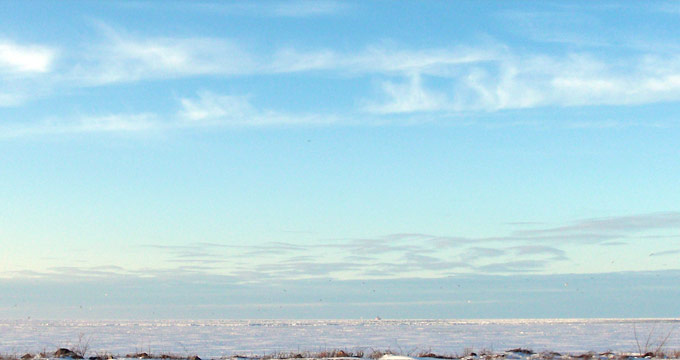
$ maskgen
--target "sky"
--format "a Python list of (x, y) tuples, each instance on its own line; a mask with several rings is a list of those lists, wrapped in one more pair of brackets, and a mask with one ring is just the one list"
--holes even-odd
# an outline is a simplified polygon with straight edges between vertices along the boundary
[(670, 299), (680, 296), (680, 2), (419, 1), (200, 1), (0, 2), (0, 293), (0, 318), (371, 318), (376, 316), (404, 318), (679, 317), (677, 306)]

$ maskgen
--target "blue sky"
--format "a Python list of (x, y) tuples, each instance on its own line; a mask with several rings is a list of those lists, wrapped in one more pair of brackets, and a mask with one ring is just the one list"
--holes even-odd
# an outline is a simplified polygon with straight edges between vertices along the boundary
[[(0, 289), (16, 295), (0, 300), (0, 317), (149, 317), (148, 307), (157, 307), (161, 317), (372, 317), (382, 309), (392, 317), (466, 317), (677, 316), (677, 309), (662, 299), (640, 299), (632, 294), (651, 287), (666, 297), (678, 295), (670, 284), (680, 269), (680, 104), (680, 5), (676, 2), (381, 2), (292, 1), (240, 2), (34, 2), (0, 3)], [(336, 300), (310, 313), (298, 310), (324, 297)], [(611, 295), (581, 295), (611, 281)], [(57, 289), (60, 299), (46, 304), (38, 294)], [(554, 305), (556, 291), (581, 306)], [(186, 293), (212, 298), (202, 309)], [(352, 305), (337, 297), (354, 287)], [(426, 296), (417, 300), (403, 289), (420, 289)], [(109, 293), (139, 298), (135, 306)], [(529, 293), (508, 284), (531, 282)], [(591, 283), (569, 288), (570, 279)], [(299, 293), (285, 297), (280, 289)]]

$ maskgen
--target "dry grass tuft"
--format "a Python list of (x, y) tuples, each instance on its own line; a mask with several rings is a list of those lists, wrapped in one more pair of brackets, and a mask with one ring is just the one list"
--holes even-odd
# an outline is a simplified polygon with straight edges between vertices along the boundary
[[(353, 351), (347, 350), (336, 349), (332, 350), (325, 350), (317, 352), (282, 352), (270, 354), (266, 354), (261, 357), (256, 357), (254, 358), (262, 360), (279, 359), (311, 359), (334, 358), (364, 358), (364, 352), (360, 350)], [(241, 356), (235, 356), (235, 358), (245, 358)], [(253, 357), (244, 357), (247, 358), (253, 359)]]
[(444, 359), (458, 359), (459, 357), (451, 355), (445, 355), (437, 354), (427, 351), (429, 352), (422, 352), (415, 355), (416, 357), (425, 358)]
[(385, 355), (397, 355), (397, 353), (393, 351), (388, 349), (389, 350), (372, 350), (370, 354), (369, 353), (368, 358), (373, 359), (378, 359)]

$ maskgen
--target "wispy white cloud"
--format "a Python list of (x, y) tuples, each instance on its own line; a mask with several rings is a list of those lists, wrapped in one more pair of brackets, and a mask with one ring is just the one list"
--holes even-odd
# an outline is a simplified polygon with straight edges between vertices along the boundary
[(201, 38), (136, 37), (116, 31), (102, 24), (107, 40), (93, 47), (88, 48), (86, 53), (78, 56), (75, 65), (67, 71), (64, 80), (73, 81), (82, 86), (93, 86), (121, 82), (132, 82), (151, 79), (167, 79), (206, 75), (218, 75), (225, 76), (252, 73), (255, 62), (250, 55), (235, 43), (225, 39)]
[(0, 73), (42, 73), (49, 72), (56, 56), (56, 50), (49, 47), (37, 45), (24, 45), (5, 40), (0, 40)]
[[(16, 106), (32, 96), (75, 87), (91, 87), (152, 80), (157, 81), (204, 76), (216, 78), (267, 76), (276, 81), (277, 75), (295, 73), (302, 79), (331, 74), (353, 79), (357, 92), (353, 95), (358, 106), (341, 117), (355, 122), (385, 123), (396, 117), (439, 114), (445, 117), (456, 114), (554, 106), (634, 105), (680, 101), (680, 54), (654, 51), (629, 51), (629, 57), (615, 57), (585, 52), (532, 53), (490, 41), (476, 45), (413, 49), (389, 42), (353, 51), (341, 51), (334, 49), (301, 49), (293, 47), (254, 50), (230, 39), (198, 37), (152, 37), (127, 33), (99, 23), (103, 39), (99, 44), (71, 50), (59, 66), (59, 72), (53, 72), (56, 49), (0, 41), (0, 71), (41, 75), (46, 78), (39, 83), (10, 87), (0, 85), (0, 106)], [(247, 99), (204, 94), (197, 99), (182, 98), (181, 117), (193, 126), (199, 122), (247, 125), (330, 123), (330, 118), (312, 107), (306, 115), (288, 114), (281, 110), (259, 108)], [(365, 86), (376, 83), (377, 95), (366, 96)], [(583, 126), (618, 126), (610, 123), (587, 124)], [(302, 2), (284, 5), (290, 7), (308, 3)], [(338, 4), (331, 2), (325, 6), (332, 8)]]
[[(230, 1), (230, 2), (218, 1), (168, 2), (165, 6), (166, 9), (186, 11), (205, 12), (217, 13), (227, 15), (262, 17), (283, 18), (305, 18), (336, 15), (347, 11), (355, 6), (349, 2), (330, 0), (293, 0), (291, 1), (261, 1), (257, 2), (247, 1)], [(159, 11), (157, 7), (153, 6), (146, 2), (127, 2), (115, 4), (118, 6), (143, 10), (148, 10)]]
[(363, 99), (366, 111), (377, 114), (401, 114), (405, 113), (491, 111), (551, 106), (630, 105), (680, 100), (680, 55), (672, 56), (649, 53), (636, 53), (624, 60), (608, 58), (587, 53), (547, 54), (522, 52), (499, 44), (487, 44), (471, 47), (438, 48), (409, 50), (392, 45), (375, 46), (351, 53), (326, 49), (303, 51), (290, 47), (263, 54), (257, 54), (230, 40), (205, 38), (147, 38), (130, 36), (107, 28), (107, 42), (92, 50), (70, 73), (73, 79), (89, 86), (109, 83), (187, 77), (206, 75), (229, 77), (324, 71), (373, 80), (379, 84), (383, 100)]
[[(148, 80), (171, 79), (209, 75), (224, 77), (266, 75), (320, 71), (346, 74), (358, 77), (388, 74), (396, 75), (445, 74), (451, 71), (452, 67), (495, 60), (504, 50), (503, 46), (492, 45), (483, 47), (464, 47), (425, 49), (405, 49), (393, 44), (369, 46), (354, 52), (340, 51), (332, 49), (298, 49), (290, 46), (256, 51), (233, 39), (208, 37), (155, 37), (130, 33), (113, 27), (105, 23), (97, 22), (96, 27), (103, 37), (93, 45), (71, 49), (68, 60), (64, 62), (61, 76), (54, 78), (63, 85), (91, 86)], [(342, 8), (341, 2), (300, 2), (273, 4), (274, 8), (288, 9), (305, 8)]]
[(97, 133), (106, 132), (124, 133), (144, 131), (161, 128), (164, 124), (160, 122), (157, 116), (151, 113), (140, 113), (138, 114), (113, 114), (98, 116), (80, 116), (65, 119), (59, 118), (51, 118), (36, 122), (6, 123), (0, 125), (0, 138), (16, 138), (30, 136), (65, 134)]
[(108, 131), (123, 132), (146, 130), (155, 127), (157, 122), (157, 118), (155, 114), (145, 113), (147, 114), (117, 115), (119, 114), (95, 117), (85, 117), (72, 126), (73, 132), (91, 132)]
[(315, 51), (301, 51), (291, 48), (284, 48), (276, 51), (268, 64), (261, 66), (261, 71), (273, 73), (287, 73), (311, 71), (326, 70), (336, 69), (342, 65), (342, 61), (336, 52), (328, 49), (324, 49)]
[[(418, 93), (422, 95), (420, 103), (438, 106), (414, 107), (413, 112), (423, 111), (460, 112), (531, 108), (548, 106), (633, 105), (680, 100), (680, 57), (665, 57), (650, 55), (637, 56), (625, 61), (609, 61), (586, 54), (570, 54), (563, 57), (542, 55), (520, 55), (510, 52), (492, 60), (450, 67), (433, 71), (429, 69), (415, 69), (403, 77), (413, 77), (413, 71), (434, 77), (449, 85), (434, 87), (419, 86)], [(378, 108), (389, 110), (393, 104), (412, 102), (412, 93), (385, 88), (384, 92), (390, 97), (390, 101)], [(403, 108), (393, 107), (393, 112), (402, 112)], [(442, 94), (446, 88), (452, 89)]]
[(438, 110), (445, 106), (447, 102), (446, 96), (440, 92), (433, 90), (427, 90), (423, 87), (420, 75), (412, 75), (405, 83), (383, 82), (382, 89), (386, 94), (389, 100), (385, 103), (379, 104), (370, 104), (365, 108), (370, 112), (379, 114), (400, 113), (409, 113), (414, 112)]
[(179, 113), (184, 125), (190, 126), (197, 125), (244, 126), (289, 125), (302, 125), (327, 124), (336, 121), (334, 116), (295, 114), (286, 113), (272, 110), (263, 110), (253, 106), (248, 97), (231, 95), (220, 95), (209, 92), (202, 92), (195, 98), (181, 98), (182, 109)]
[(23, 104), (30, 99), (41, 96), (44, 92), (45, 83), (53, 74), (58, 51), (57, 47), (51, 47), (43, 45), (19, 43), (15, 41), (0, 39), (0, 107), (15, 107)]
[(346, 52), (330, 49), (302, 50), (291, 48), (278, 49), (269, 60), (265, 60), (260, 67), (260, 71), (268, 73), (281, 73), (324, 70), (331, 72), (338, 72), (353, 76), (390, 75), (414, 75), (418, 74), (433, 75), (451, 75), (455, 67), (469, 64), (482, 63), (498, 59), (507, 50), (505, 47), (494, 44), (476, 47), (460, 46), (449, 48), (417, 49), (405, 49), (395, 44), (385, 43), (363, 48), (353, 52)]
[(99, 115), (81, 115), (63, 118), (51, 117), (40, 121), (22, 122), (6, 122), (0, 125), (0, 138), (13, 138), (57, 134), (106, 133), (135, 133), (211, 127), (246, 127), (269, 126), (287, 126), (291, 125), (306, 126), (327, 125), (339, 121), (335, 115), (291, 113), (258, 108), (252, 104), (248, 96), (215, 94), (210, 92), (201, 92), (195, 97), (179, 98), (178, 111), (163, 114), (159, 113), (126, 113)]

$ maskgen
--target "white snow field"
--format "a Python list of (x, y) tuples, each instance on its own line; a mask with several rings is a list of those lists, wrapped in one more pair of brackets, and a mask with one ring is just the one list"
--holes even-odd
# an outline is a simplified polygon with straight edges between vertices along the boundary
[(144, 351), (155, 354), (168, 353), (184, 356), (196, 354), (204, 359), (226, 357), (234, 355), (259, 356), (281, 352), (317, 352), (325, 350), (340, 349), (355, 351), (389, 350), (406, 355), (426, 351), (441, 354), (462, 354), (466, 349), (479, 350), (483, 349), (499, 352), (519, 347), (542, 351), (553, 351), (563, 353), (580, 353), (591, 351), (637, 352), (635, 332), (642, 347), (646, 341), (652, 350), (670, 333), (664, 348), (671, 350), (680, 350), (680, 319), (561, 319), (553, 320), (286, 320), (127, 321), (62, 321), (0, 320), (0, 354), (23, 354), (28, 352), (53, 351), (60, 347), (72, 347), (77, 345), (82, 333), (82, 342), (89, 342), (88, 356), (97, 353), (125, 354)]

